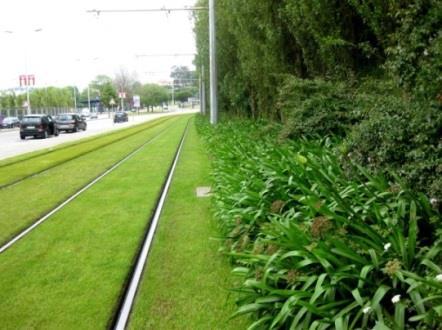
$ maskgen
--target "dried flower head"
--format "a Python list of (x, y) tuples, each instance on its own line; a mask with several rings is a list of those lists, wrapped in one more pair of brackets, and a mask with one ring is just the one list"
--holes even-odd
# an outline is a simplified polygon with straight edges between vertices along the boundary
[(256, 269), (255, 273), (255, 277), (257, 280), (261, 280), (263, 278), (264, 274), (264, 272), (262, 268), (257, 268), (259, 269)]
[(254, 255), (255, 254), (262, 254), (262, 253), (264, 250), (264, 245), (260, 242), (255, 242), (253, 250)]
[(390, 190), (388, 191), (395, 194), (400, 192), (401, 190), (401, 189), (400, 185), (396, 184), (394, 184), (390, 186), (388, 190)]
[(329, 219), (323, 216), (318, 217), (314, 218), (313, 222), (311, 226), (311, 233), (313, 237), (318, 238), (322, 238), (333, 226)]
[(239, 247), (242, 251), (243, 250), (246, 248), (250, 241), (249, 235), (248, 234), (244, 234), (240, 239), (239, 242)]
[(229, 236), (232, 237), (236, 237), (241, 233), (242, 229), (242, 227), (237, 225), (230, 233)]
[(273, 244), (269, 244), (266, 249), (266, 253), (267, 255), (271, 255), (275, 254), (278, 250), (279, 249), (278, 246), (277, 246)]
[(270, 209), (272, 213), (280, 213), (282, 209), (284, 206), (284, 201), (280, 200), (276, 200), (271, 204), (271, 208)]
[(346, 235), (348, 232), (346, 228), (344, 227), (340, 227), (337, 231), (338, 235), (342, 236), (346, 236)]
[(397, 259), (392, 260), (388, 261), (383, 271), (385, 273), (392, 277), (393, 276), (401, 269), (401, 262)]
[(287, 276), (287, 283), (291, 285), (295, 284), (296, 283), (298, 279), (301, 274), (298, 270), (292, 269), (288, 271)]

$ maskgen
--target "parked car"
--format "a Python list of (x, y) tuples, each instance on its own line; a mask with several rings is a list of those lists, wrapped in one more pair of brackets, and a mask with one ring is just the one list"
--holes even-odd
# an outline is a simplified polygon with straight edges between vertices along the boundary
[(90, 119), (97, 119), (98, 117), (98, 116), (97, 112), (94, 111), (90, 113)]
[(59, 115), (55, 118), (58, 128), (59, 131), (64, 131), (77, 132), (80, 130), (84, 130), (84, 132), (87, 128), (87, 124), (86, 122), (80, 115), (72, 113), (66, 113), (68, 114), (63, 114)]
[(58, 136), (59, 133), (57, 125), (54, 119), (50, 115), (42, 114), (34, 114), (32, 115), (27, 115), (22, 118), (20, 126), (20, 137), (23, 141), (27, 136), (46, 138), (50, 135)]
[(20, 120), (16, 117), (5, 117), (0, 125), (1, 128), (8, 128), (19, 127), (20, 125)]
[(123, 122), (128, 122), (128, 116), (126, 112), (120, 111), (118, 112), (116, 112), (114, 116), (114, 123)]

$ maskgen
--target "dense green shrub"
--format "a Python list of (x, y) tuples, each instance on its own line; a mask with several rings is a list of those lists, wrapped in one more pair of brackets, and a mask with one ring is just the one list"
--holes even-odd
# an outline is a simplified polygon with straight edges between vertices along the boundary
[[(381, 103), (367, 112), (367, 118), (358, 125), (354, 127), (346, 142), (344, 151), (349, 157), (373, 171), (381, 171), (385, 172), (392, 170), (400, 176), (409, 186), (418, 191), (423, 191), (430, 197), (442, 200), (442, 108), (434, 103), (427, 106), (414, 102), (407, 102), (395, 97), (384, 97)], [(342, 160), (346, 163), (346, 157)]]
[(343, 83), (329, 82), (320, 79), (312, 80), (305, 80), (290, 76), (285, 79), (285, 82), (279, 92), (279, 101), (277, 106), (280, 108), (280, 112), (283, 116), (284, 128), (281, 133), (281, 137), (295, 138), (303, 136), (321, 136), (334, 135), (344, 137), (352, 124), (357, 121), (360, 116), (353, 103), (353, 97)]
[(262, 128), (259, 124), (231, 123), (210, 127), (200, 119), (197, 126), (204, 136), (212, 156), (214, 179), (214, 199), (216, 214), (225, 237), (225, 251), (235, 264), (234, 272), (243, 278), (242, 285), (236, 289), (241, 295), (237, 314), (253, 314), (253, 323), (249, 329), (359, 329), (439, 329), (442, 322), (442, 236), (440, 215), (434, 211), (425, 195), (416, 195), (398, 185), (378, 176), (371, 176), (361, 168), (354, 171), (352, 178), (348, 178), (335, 157), (329, 142), (313, 143), (301, 140), (284, 144), (276, 144), (274, 130), (261, 134)]

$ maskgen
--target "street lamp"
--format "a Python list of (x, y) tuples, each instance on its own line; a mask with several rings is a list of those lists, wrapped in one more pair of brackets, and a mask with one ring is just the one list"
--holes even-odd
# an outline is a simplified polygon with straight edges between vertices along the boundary
[[(28, 115), (31, 114), (31, 106), (29, 88), (29, 84), (28, 65), (28, 56), (27, 52), (28, 50), (28, 46), (27, 42), (26, 42), (24, 54), (25, 54), (25, 73), (26, 77), (27, 77), (25, 82), (27, 98), (27, 113)], [(9, 30), (4, 30), (4, 32), (8, 34), (13, 34), (17, 32), (10, 30)], [(40, 28), (36, 28), (38, 29), (34, 29), (31, 31), (29, 32), (40, 32), (44, 29)]]

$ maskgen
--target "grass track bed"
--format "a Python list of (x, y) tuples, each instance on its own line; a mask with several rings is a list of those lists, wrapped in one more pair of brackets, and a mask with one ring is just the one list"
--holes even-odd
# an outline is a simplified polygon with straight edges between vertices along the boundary
[(116, 306), (125, 280), (143, 236), (147, 222), (185, 126), (187, 118), (180, 118), (169, 131), (128, 161), (42, 225), (23, 240), (0, 256), (0, 312), (3, 328), (24, 329), (94, 329), (106, 327)]
[(4, 189), (0, 189), (0, 200), (2, 200), (2, 208), (0, 208), (0, 243), (3, 243), (9, 239), (66, 199), (126, 155), (149, 139), (164, 131), (167, 127), (180, 119), (173, 118), (133, 136), (103, 148), (96, 152), (87, 154), (78, 158), (14, 185)]
[(218, 243), (210, 238), (217, 235), (216, 225), (211, 221), (210, 198), (199, 199), (195, 195), (196, 186), (209, 185), (209, 162), (192, 123), (184, 147), (178, 164), (159, 224), (153, 245), (148, 259), (144, 277), (139, 288), (128, 329), (240, 329), (246, 326), (237, 319), (229, 322), (228, 318), (234, 311), (233, 300), (228, 299), (228, 290), (232, 285), (229, 279), (230, 267), (217, 253)]
[(125, 139), (144, 131), (146, 129), (157, 125), (167, 120), (162, 118), (151, 122), (140, 124), (130, 128), (120, 130), (95, 137), (70, 143), (64, 146), (42, 152), (38, 152), (27, 157), (18, 156), (16, 160), (13, 159), (5, 164), (0, 166), (0, 188), (10, 185), (29, 176), (46, 170), (81, 156), (98, 150), (111, 144)]

